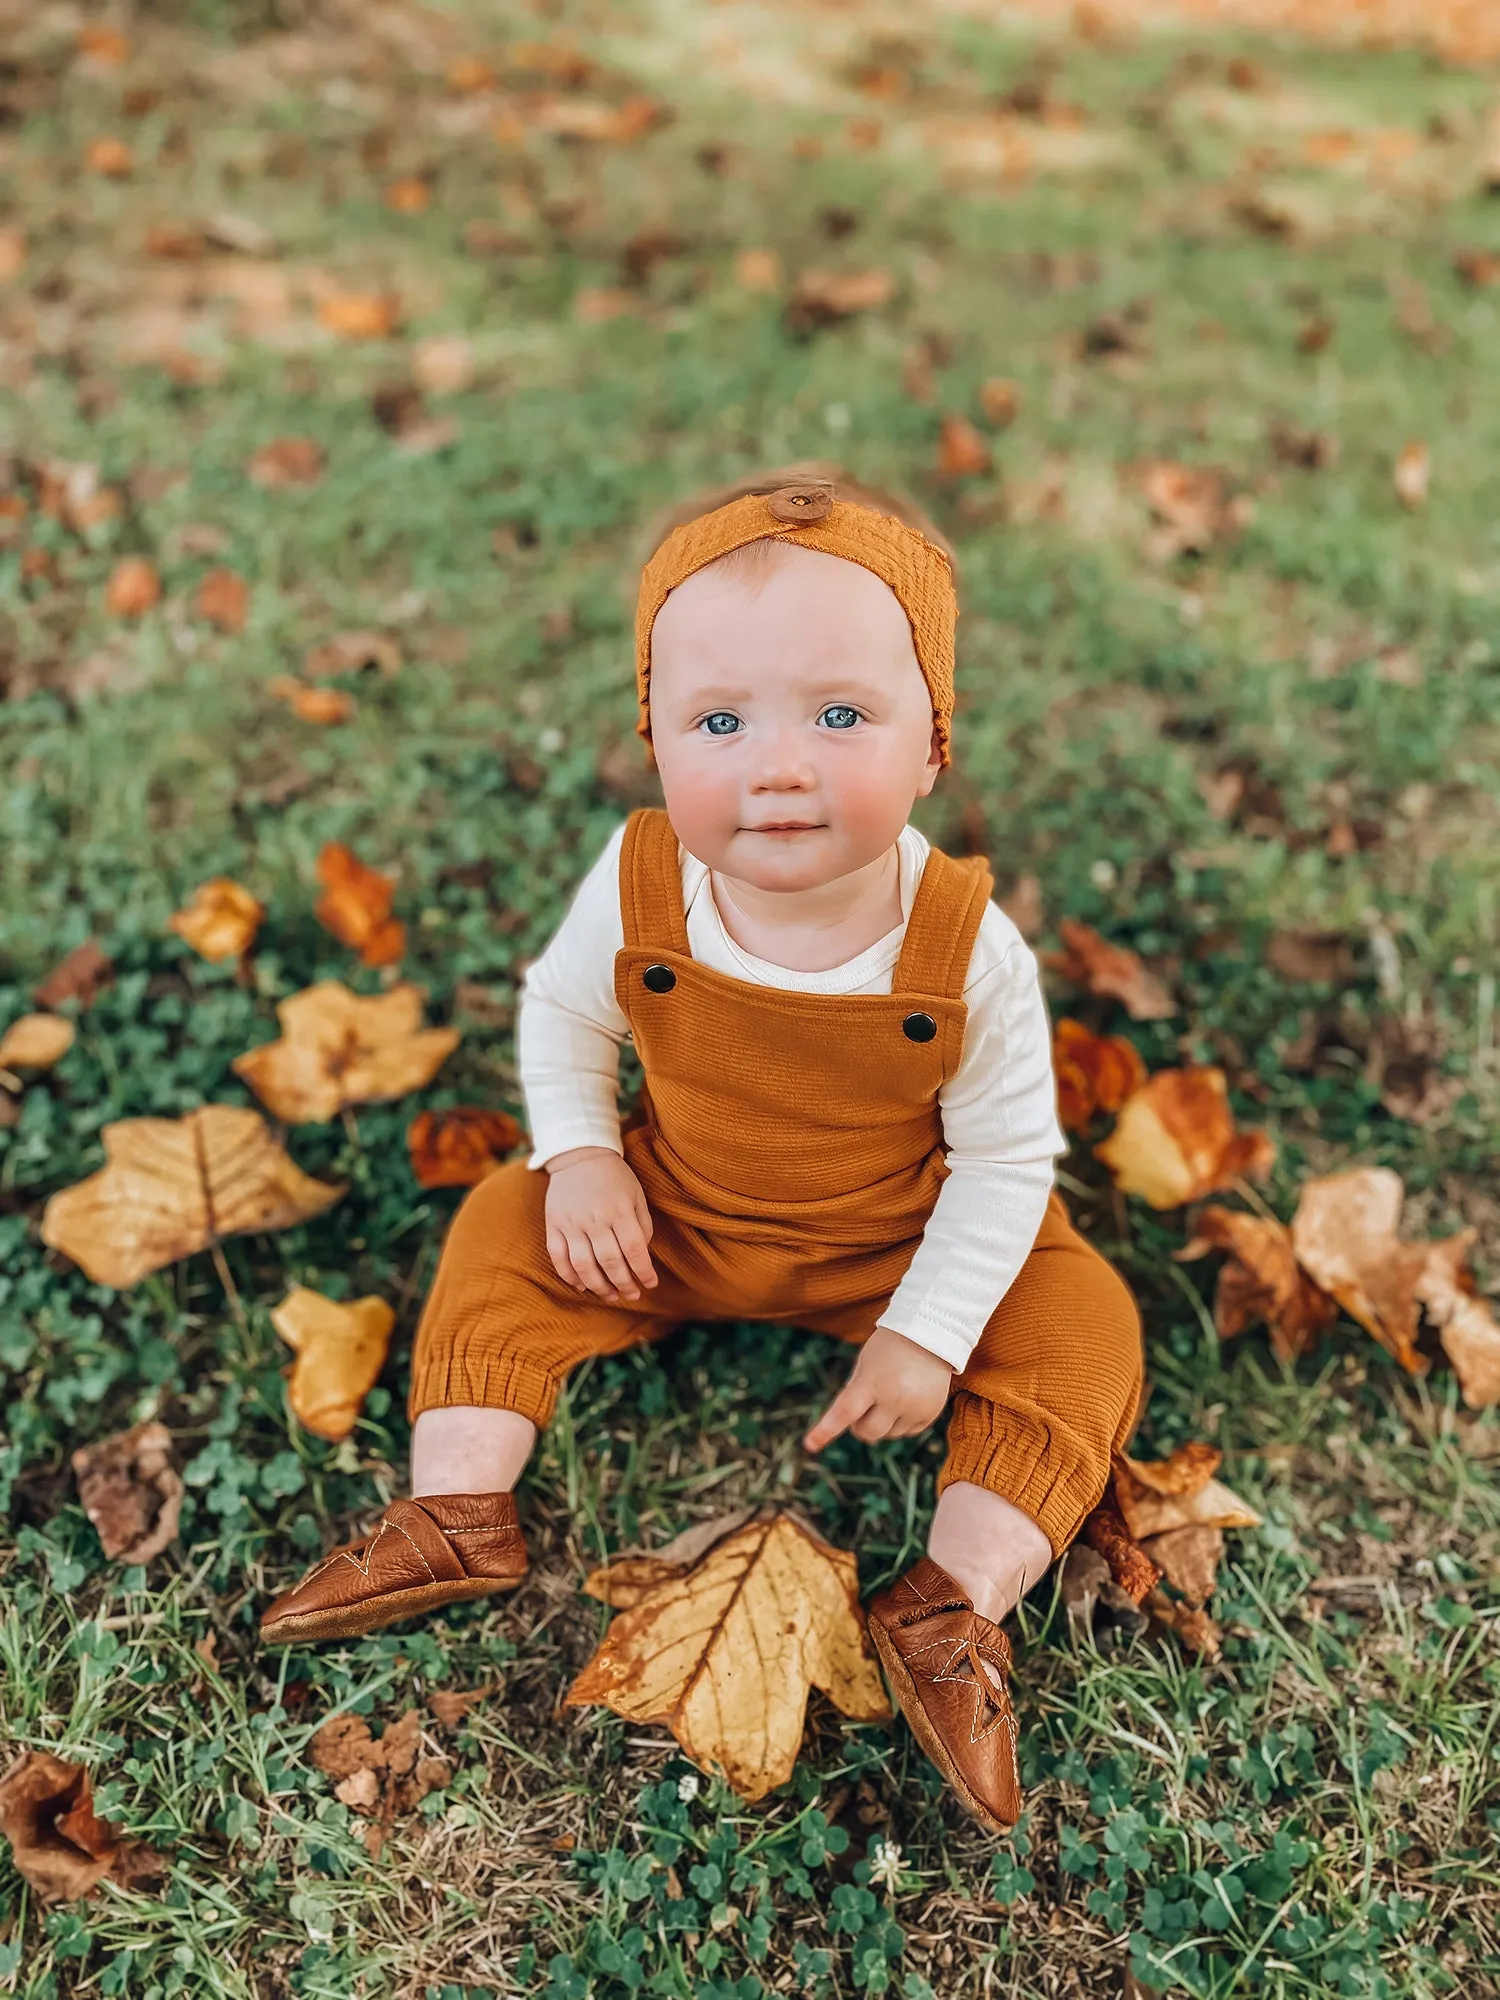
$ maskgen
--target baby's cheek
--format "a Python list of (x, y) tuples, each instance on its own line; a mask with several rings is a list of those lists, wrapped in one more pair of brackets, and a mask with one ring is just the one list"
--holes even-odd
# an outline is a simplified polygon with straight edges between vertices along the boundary
[(696, 744), (679, 743), (657, 758), (666, 809), (680, 840), (691, 854), (713, 866), (712, 855), (724, 845), (737, 821), (737, 788), (723, 770), (724, 758), (698, 753)]

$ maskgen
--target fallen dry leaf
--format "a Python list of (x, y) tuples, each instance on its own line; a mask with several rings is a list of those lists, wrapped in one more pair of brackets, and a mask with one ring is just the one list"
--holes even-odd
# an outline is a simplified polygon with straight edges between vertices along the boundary
[(1188, 1604), (1176, 1603), (1158, 1588), (1147, 1598), (1144, 1605), (1154, 1626), (1171, 1632), (1187, 1650), (1213, 1660), (1219, 1659), (1222, 1648), (1222, 1634), (1217, 1624), (1206, 1611)]
[(573, 314), (578, 323), (584, 325), (604, 324), (617, 318), (637, 313), (641, 308), (641, 302), (637, 294), (623, 287), (582, 287), (575, 293), (573, 301)]
[(790, 331), (804, 333), (861, 313), (877, 310), (892, 301), (897, 288), (891, 271), (878, 267), (840, 273), (814, 266), (803, 271), (796, 280), (786, 310), (786, 322)]
[(1220, 1525), (1191, 1524), (1150, 1535), (1143, 1545), (1152, 1562), (1159, 1566), (1169, 1584), (1191, 1604), (1200, 1607), (1206, 1604), (1216, 1588), (1218, 1568), (1224, 1552), (1224, 1531)]
[(736, 254), (733, 267), (735, 281), (742, 289), (750, 291), (779, 291), (783, 278), (782, 260), (775, 250), (761, 247), (744, 248)]
[(1151, 461), (1140, 471), (1140, 485), (1161, 526), (1148, 543), (1148, 552), (1155, 560), (1166, 561), (1187, 553), (1205, 555), (1214, 545), (1239, 533), (1253, 517), (1253, 502), (1248, 495), (1229, 496), (1227, 477), (1219, 468), (1183, 465), (1172, 461)]
[(1137, 952), (1108, 943), (1093, 927), (1071, 918), (1062, 918), (1057, 925), (1065, 950), (1043, 952), (1042, 963), (1092, 994), (1117, 998), (1124, 1004), (1133, 1020), (1163, 1019), (1179, 1011), (1164, 983), (1147, 969)]
[(627, 1549), (592, 1571), (581, 1586), (585, 1591), (616, 1610), (630, 1609), (661, 1582), (683, 1576), (714, 1546), (758, 1512), (754, 1503), (690, 1526), (669, 1541), (652, 1549)]
[(1476, 290), (1500, 285), (1500, 252), (1479, 248), (1467, 248), (1456, 253), (1453, 260), (1455, 272), (1467, 284)]
[(1160, 1580), (1162, 1572), (1130, 1532), (1119, 1508), (1113, 1478), (1104, 1499), (1086, 1518), (1080, 1531), (1080, 1539), (1105, 1562), (1115, 1585), (1137, 1606)]
[(460, 394), (471, 386), (474, 375), (474, 358), (472, 342), (464, 335), (434, 335), (417, 342), (411, 354), (411, 371), (413, 379), (421, 389), (432, 394)]
[(1231, 1185), (1239, 1176), (1264, 1177), (1276, 1158), (1276, 1145), (1264, 1131), (1236, 1131), (1224, 1071), (1216, 1066), (1199, 1065), (1159, 1072), (1125, 1101), (1113, 1134), (1092, 1149), (1122, 1191), (1139, 1195), (1157, 1209), (1175, 1208)]
[(101, 68), (117, 68), (129, 58), (129, 42), (121, 32), (101, 24), (96, 23), (83, 26), (78, 32), (76, 44), (79, 55)]
[(357, 711), (357, 702), (351, 694), (343, 690), (310, 687), (290, 676), (276, 674), (266, 683), (267, 693), (286, 702), (300, 720), (320, 726), (329, 726), (350, 720)]
[(1262, 1525), (1262, 1518), (1213, 1476), (1222, 1461), (1222, 1452), (1202, 1441), (1192, 1441), (1176, 1448), (1164, 1461), (1142, 1461), (1120, 1453), (1113, 1463), (1114, 1490), (1122, 1518), (1131, 1537), (1149, 1548), (1150, 1538), (1183, 1527), (1250, 1527)]
[[(1065, 1553), (1059, 1576), (1061, 1596), (1070, 1627), (1075, 1633), (1092, 1631), (1096, 1606), (1101, 1604), (1118, 1619), (1140, 1626), (1146, 1624), (1135, 1599), (1114, 1579), (1109, 1562), (1092, 1546), (1079, 1539)], [(1153, 1568), (1150, 1573), (1154, 1581), (1160, 1574)]]
[(1294, 1361), (1316, 1344), (1337, 1320), (1338, 1306), (1298, 1265), (1289, 1231), (1281, 1223), (1209, 1203), (1194, 1217), (1192, 1240), (1172, 1255), (1176, 1261), (1192, 1261), (1214, 1250), (1228, 1253), (1217, 1280), (1214, 1308), (1215, 1325), (1221, 1339), (1232, 1339), (1258, 1320), (1267, 1324), (1274, 1353), (1285, 1362)]
[(386, 1833), (398, 1815), (413, 1810), (433, 1790), (449, 1784), (453, 1766), (444, 1756), (421, 1756), (421, 1713), (411, 1708), (386, 1726), (380, 1737), (375, 1739), (365, 1718), (347, 1714), (330, 1718), (311, 1737), (307, 1751), (313, 1767), (336, 1779), (335, 1797), (349, 1808), (375, 1821), (366, 1834), (365, 1845), (372, 1858), (378, 1857)]
[(133, 170), (133, 156), (129, 145), (115, 137), (103, 136), (91, 141), (85, 151), (84, 163), (88, 171), (109, 178), (128, 178)]
[(163, 1551), (177, 1535), (184, 1487), (171, 1462), (171, 1435), (163, 1424), (151, 1420), (72, 1452), (71, 1461), (84, 1511), (97, 1530), (105, 1555), (124, 1564), (145, 1564)]
[(983, 474), (992, 468), (992, 456), (989, 444), (981, 432), (965, 417), (957, 413), (948, 413), (942, 419), (936, 470), (944, 477), (962, 477)]
[(161, 594), (160, 578), (154, 566), (143, 557), (124, 557), (117, 562), (111, 572), (106, 588), (105, 601), (107, 610), (114, 616), (129, 618), (139, 617), (159, 601)]
[(1426, 502), (1431, 472), (1431, 455), (1429, 446), (1422, 441), (1410, 441), (1402, 448), (1396, 463), (1393, 482), (1398, 499), (1409, 510), (1419, 509)]
[(0, 1829), (11, 1842), (11, 1859), (18, 1872), (45, 1904), (71, 1901), (90, 1895), (107, 1876), (124, 1887), (137, 1887), (166, 1873), (167, 1861), (141, 1842), (123, 1839), (115, 1824), (94, 1814), (89, 1771), (42, 1749), (25, 1752), (0, 1779)]
[(242, 631), (247, 620), (249, 607), (249, 588), (244, 578), (230, 569), (221, 567), (210, 570), (202, 579), (194, 596), (194, 611), (196, 616), (231, 634)]
[(1348, 985), (1357, 977), (1358, 969), (1353, 940), (1345, 933), (1334, 930), (1281, 930), (1271, 934), (1264, 951), (1265, 962), (1284, 978), (1300, 982)]
[(125, 1290), (149, 1273), (203, 1249), (221, 1237), (286, 1228), (322, 1213), (344, 1196), (345, 1186), (321, 1183), (300, 1171), (257, 1111), (243, 1107), (210, 1104), (176, 1119), (143, 1117), (110, 1122), (100, 1131), (108, 1165), (89, 1177), (50, 1196), (42, 1215), (41, 1241), (71, 1258), (93, 1282)]
[(321, 476), (326, 462), (323, 449), (315, 440), (300, 436), (286, 436), (272, 440), (253, 454), (246, 467), (247, 475), (253, 483), (268, 488), (315, 484)]
[(1470, 1407), (1482, 1407), (1494, 1401), (1500, 1386), (1500, 1329), (1464, 1267), (1478, 1233), (1472, 1225), (1443, 1240), (1419, 1243), (1401, 1242), (1396, 1233), (1405, 1196), (1401, 1177), (1390, 1168), (1359, 1168), (1305, 1182), (1291, 1226), (1292, 1247), (1305, 1270), (1412, 1374), (1424, 1375), (1431, 1364), (1415, 1346), (1423, 1314), (1436, 1329)]
[(346, 1302), (336, 1301), (296, 1283), (270, 1315), (273, 1325), (297, 1356), (290, 1372), (288, 1399), (294, 1414), (307, 1430), (332, 1442), (350, 1435), (364, 1399), (384, 1364), (395, 1315), (390, 1305), (374, 1294)]
[[(0, 1072), (16, 1068), (51, 1069), (71, 1047), (76, 1037), (76, 1028), (70, 1020), (52, 1013), (31, 1013), (20, 1017), (11, 1023), (0, 1036)], [(11, 1079), (10, 1087), (19, 1089), (19, 1079)]]
[(657, 99), (638, 93), (617, 106), (598, 100), (579, 97), (545, 97), (531, 106), (524, 121), (534, 130), (566, 139), (627, 145), (639, 139), (667, 117), (666, 107)]
[(18, 276), (25, 267), (27, 252), (27, 238), (24, 230), (18, 225), (8, 224), (0, 227), (0, 283), (8, 282)]
[(981, 408), (987, 420), (999, 428), (1004, 428), (1014, 421), (1021, 407), (1021, 392), (1019, 384), (1009, 378), (991, 377), (981, 383), (978, 394)]
[(288, 1123), (323, 1122), (337, 1115), (343, 1107), (398, 1098), (424, 1087), (463, 1037), (456, 1027), (425, 1029), (422, 1024), (424, 988), (404, 981), (378, 996), (358, 996), (338, 981), (328, 979), (301, 990), (276, 1006), (282, 1036), (232, 1060), (231, 1069), (245, 1080), (276, 1117)]
[(405, 177), (387, 184), (384, 193), (385, 205), (396, 214), (423, 214), (430, 207), (432, 196), (430, 183), (418, 177)]
[(315, 872), (325, 891), (314, 907), (314, 915), (339, 941), (358, 950), (364, 964), (377, 967), (397, 962), (405, 952), (405, 926), (390, 915), (396, 880), (364, 865), (345, 844), (328, 841), (319, 853)]
[(415, 1178), (422, 1187), (474, 1186), (521, 1144), (525, 1135), (518, 1121), (508, 1113), (481, 1107), (463, 1106), (419, 1113), (408, 1128), (407, 1143)]
[(194, 890), (188, 904), (168, 917), (168, 929), (186, 940), (199, 955), (212, 962), (242, 957), (250, 948), (266, 913), (264, 905), (247, 889), (229, 877), (217, 876), (204, 881)]
[(794, 1511), (768, 1508), (715, 1543), (691, 1570), (660, 1582), (613, 1620), (592, 1660), (568, 1689), (566, 1704), (603, 1703), (633, 1722), (665, 1723), (699, 1767), (719, 1770), (745, 1803), (753, 1803), (790, 1777), (801, 1740), (809, 1687), (818, 1686), (850, 1718), (874, 1722), (891, 1716), (860, 1608), (855, 1556), (828, 1544)]
[(395, 333), (401, 322), (402, 308), (399, 296), (391, 292), (346, 292), (334, 291), (320, 300), (317, 309), (318, 322), (340, 338), (353, 341), (387, 339)]
[(480, 1703), (504, 1692), (504, 1683), (496, 1681), (466, 1690), (432, 1688), (427, 1691), (427, 1704), (437, 1721), (445, 1728), (455, 1728), (461, 1725), (471, 1710)]
[(101, 987), (113, 980), (114, 965), (94, 939), (90, 938), (72, 949), (32, 991), (32, 997), (40, 1007), (55, 1008), (70, 1000), (76, 1000), (83, 1009), (91, 1005)]
[(315, 678), (323, 678), (375, 668), (383, 678), (393, 678), (399, 671), (402, 663), (400, 647), (391, 636), (376, 630), (358, 629), (339, 633), (307, 651), (302, 662), (304, 671)]
[(1064, 1016), (1057, 1021), (1053, 1043), (1054, 1067), (1057, 1079), (1060, 1120), (1066, 1130), (1083, 1131), (1098, 1112), (1116, 1114), (1129, 1097), (1148, 1081), (1147, 1065), (1134, 1045), (1124, 1036), (1098, 1036), (1077, 1020)]

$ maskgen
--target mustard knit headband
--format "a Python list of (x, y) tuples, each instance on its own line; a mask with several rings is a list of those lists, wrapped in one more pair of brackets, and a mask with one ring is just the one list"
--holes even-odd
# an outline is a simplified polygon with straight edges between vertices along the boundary
[(914, 528), (867, 505), (836, 499), (829, 483), (811, 480), (788, 485), (768, 495), (745, 495), (674, 529), (647, 563), (642, 574), (636, 620), (636, 651), (639, 706), (638, 734), (650, 741), (649, 688), (651, 635), (655, 617), (672, 589), (715, 559), (761, 538), (791, 541), (858, 563), (878, 576), (893, 590), (909, 617), (918, 662), (928, 686), (943, 764), (947, 766), (954, 697), (954, 636), (958, 607), (951, 566), (945, 552)]

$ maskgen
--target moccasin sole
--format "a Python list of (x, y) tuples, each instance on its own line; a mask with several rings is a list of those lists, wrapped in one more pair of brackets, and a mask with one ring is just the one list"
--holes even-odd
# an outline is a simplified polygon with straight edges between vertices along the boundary
[(271, 1622), (263, 1621), (259, 1630), (262, 1643), (281, 1644), (360, 1635), (449, 1604), (515, 1590), (529, 1571), (510, 1578), (473, 1578), (415, 1586), (346, 1605), (285, 1614)]
[(946, 1779), (966, 1811), (987, 1829), (998, 1836), (1007, 1836), (1018, 1822), (1000, 1820), (977, 1798), (963, 1778), (929, 1720), (912, 1676), (889, 1638), (879, 1618), (867, 1618), (867, 1627), (900, 1706), (917, 1741)]

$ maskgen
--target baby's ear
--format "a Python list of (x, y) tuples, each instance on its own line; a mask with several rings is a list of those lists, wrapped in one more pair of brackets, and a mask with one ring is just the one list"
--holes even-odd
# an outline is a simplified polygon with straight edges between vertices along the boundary
[(941, 741), (935, 724), (930, 739), (928, 759), (924, 768), (922, 781), (918, 796), (927, 796), (931, 791), (938, 775), (943, 766), (943, 757)]

